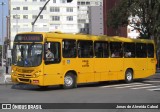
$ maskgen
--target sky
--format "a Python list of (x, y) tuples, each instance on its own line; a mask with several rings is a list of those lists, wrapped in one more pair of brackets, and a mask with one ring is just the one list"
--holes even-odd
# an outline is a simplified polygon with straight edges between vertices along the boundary
[[(3, 2), (6, 4), (4, 5), (3, 6), (3, 37), (6, 37), (6, 16), (8, 16), (8, 0), (0, 0), (0, 4)], [(2, 45), (2, 5), (0, 5), (0, 41), (0, 45)], [(4, 40), (4, 39), (3, 38), (3, 40)]]

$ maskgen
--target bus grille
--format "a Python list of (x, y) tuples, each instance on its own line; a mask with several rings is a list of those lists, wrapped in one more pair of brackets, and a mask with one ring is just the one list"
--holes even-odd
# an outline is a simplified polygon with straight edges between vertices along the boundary
[(22, 70), (22, 73), (30, 73), (34, 71), (35, 70)]
[(16, 69), (17, 72), (26, 73), (31, 73), (35, 70), (28, 70), (20, 69)]
[(25, 79), (19, 78), (19, 79), (20, 82), (24, 82), (29, 83), (31, 81), (29, 79)]
[(32, 76), (33, 75), (22, 74), (18, 74), (18, 77), (31, 78)]

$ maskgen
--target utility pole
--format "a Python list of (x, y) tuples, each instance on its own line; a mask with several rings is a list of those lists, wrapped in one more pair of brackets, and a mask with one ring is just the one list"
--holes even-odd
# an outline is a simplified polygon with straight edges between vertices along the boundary
[[(35, 19), (31, 24), (32, 24), (32, 32), (34, 32), (34, 25), (36, 22), (38, 18), (41, 14), (44, 9), (50, 0), (48, 0), (44, 5), (38, 15)], [(67, 3), (69, 3), (73, 1), (74, 0), (67, 0)]]
[(1, 2), (0, 5), (2, 5), (2, 61), (1, 59), (2, 63), (2, 70), (3, 68), (3, 58), (4, 52), (3, 48), (4, 42), (3, 37), (4, 39), (3, 34), (3, 6), (6, 4), (3, 2)]
[(38, 18), (41, 14), (44, 9), (50, 0), (48, 0), (43, 7), (36, 18), (35, 19), (31, 24), (32, 24), (32, 32), (34, 32), (34, 25)]

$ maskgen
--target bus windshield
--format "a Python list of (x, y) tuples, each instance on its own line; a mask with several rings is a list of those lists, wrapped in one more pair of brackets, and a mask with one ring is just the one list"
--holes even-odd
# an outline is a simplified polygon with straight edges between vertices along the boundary
[(42, 44), (38, 44), (32, 43), (24, 44), (20, 43), (22, 44), (17, 43), (19, 44), (14, 44), (13, 49), (12, 55), (13, 55), (12, 57), (12, 61), (13, 65), (24, 67), (32, 67), (40, 65), (42, 61), (42, 54), (43, 48)]

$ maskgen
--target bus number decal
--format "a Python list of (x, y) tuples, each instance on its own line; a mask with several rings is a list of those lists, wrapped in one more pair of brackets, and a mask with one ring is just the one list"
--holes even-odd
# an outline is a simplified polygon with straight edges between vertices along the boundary
[(82, 67), (89, 67), (89, 60), (82, 60)]

